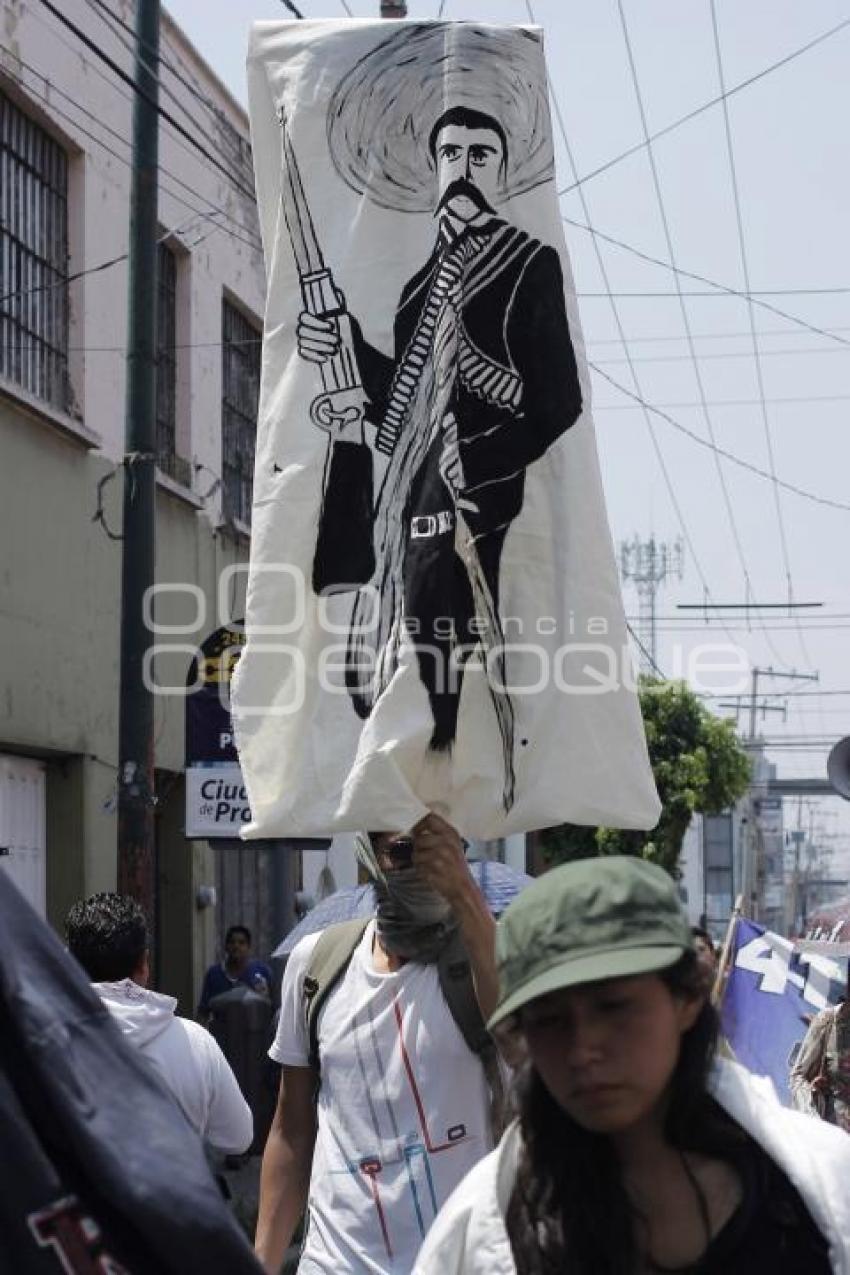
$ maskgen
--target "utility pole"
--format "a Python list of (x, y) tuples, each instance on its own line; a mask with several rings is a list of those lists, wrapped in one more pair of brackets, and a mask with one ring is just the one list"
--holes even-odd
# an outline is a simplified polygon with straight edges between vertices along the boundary
[(632, 580), (636, 585), (639, 601), (639, 625), (643, 647), (648, 650), (651, 660), (641, 654), (641, 665), (644, 672), (654, 672), (654, 667), (657, 663), (656, 594), (660, 586), (669, 576), (675, 575), (681, 580), (683, 572), (683, 545), (681, 537), (671, 544), (664, 542), (657, 542), (653, 536), (643, 542), (637, 535), (630, 541), (623, 541), (619, 544), (622, 581)]
[[(749, 713), (749, 726), (746, 744), (751, 756), (752, 770), (747, 799), (747, 824), (742, 857), (742, 889), (753, 919), (758, 919), (759, 913), (760, 850), (761, 838), (758, 814), (760, 801), (767, 793), (766, 779), (756, 775), (756, 770), (761, 768), (757, 764), (763, 753), (763, 744), (758, 740), (756, 727), (758, 708), (759, 682), (762, 678), (798, 681), (819, 681), (819, 673), (807, 674), (766, 668), (752, 667)], [(762, 713), (785, 710), (778, 707), (762, 704)]]
[(145, 621), (145, 597), (155, 578), (155, 452), (157, 219), (158, 211), (158, 62), (160, 15), (160, 0), (137, 0), (135, 20), (136, 46), (134, 71), (136, 90), (133, 103), (133, 151), (130, 200), (128, 332), (125, 433), (119, 727), (118, 824), (118, 889), (139, 901), (151, 924), (155, 924), (156, 908), (154, 792), (153, 698), (143, 681), (143, 661), (152, 638)]
[[(776, 671), (772, 667), (764, 668), (752, 667), (751, 672), (751, 685), (749, 719), (748, 744), (752, 746), (756, 737), (756, 719), (758, 707), (758, 686), (760, 678), (769, 678), (773, 679), (782, 678), (794, 681), (819, 681), (819, 673), (806, 674), (793, 671)], [(768, 711), (785, 711), (780, 708), (776, 708), (762, 704), (762, 714)]]

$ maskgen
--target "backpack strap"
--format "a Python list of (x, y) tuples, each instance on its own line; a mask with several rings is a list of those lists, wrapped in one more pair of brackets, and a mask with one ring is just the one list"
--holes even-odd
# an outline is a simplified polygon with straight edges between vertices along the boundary
[[(455, 931), (438, 958), (437, 967), (440, 987), (453, 1019), (469, 1049), (481, 1063), (491, 1095), (491, 1123), (494, 1142), (498, 1141), (505, 1126), (505, 1089), (496, 1045), (486, 1026), (477, 1000), (469, 959), (459, 933)], [(321, 935), (312, 953), (305, 975), (303, 989), (304, 1011), (309, 1040), (309, 1061), (318, 1078), (321, 1070), (318, 1034), (318, 1016), (330, 993), (344, 974), (371, 918), (358, 918), (328, 927)]]
[(305, 975), (303, 989), (303, 1005), (309, 1041), (309, 1064), (319, 1076), (320, 1064), (318, 1033), (318, 1015), (328, 996), (343, 975), (371, 919), (367, 917), (335, 924), (323, 931), (312, 953)]
[(476, 995), (470, 963), (459, 932), (455, 930), (439, 957), (437, 963), (440, 986), (452, 1016), (468, 1047), (481, 1063), (491, 1094), (491, 1124), (494, 1143), (498, 1142), (505, 1127), (505, 1088), (496, 1044), (484, 1021)]

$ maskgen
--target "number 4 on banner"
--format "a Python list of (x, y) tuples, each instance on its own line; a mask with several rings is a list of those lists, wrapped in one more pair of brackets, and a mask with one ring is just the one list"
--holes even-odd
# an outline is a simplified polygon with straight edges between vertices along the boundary
[[(761, 975), (760, 991), (780, 995), (784, 994), (789, 982), (798, 989), (803, 999), (819, 1011), (831, 1002), (830, 991), (833, 983), (841, 983), (843, 979), (842, 967), (837, 962), (826, 956), (804, 952), (796, 952), (791, 942), (772, 932), (754, 938), (739, 950), (735, 963), (737, 967)], [(793, 968), (794, 957), (799, 968)]]
[(750, 971), (761, 976), (759, 988), (761, 992), (783, 995), (789, 980), (801, 989), (805, 986), (805, 980), (801, 974), (790, 970), (790, 964), (793, 947), (791, 942), (771, 933), (770, 938), (766, 935), (757, 936), (744, 945), (737, 953), (735, 964), (738, 968)]

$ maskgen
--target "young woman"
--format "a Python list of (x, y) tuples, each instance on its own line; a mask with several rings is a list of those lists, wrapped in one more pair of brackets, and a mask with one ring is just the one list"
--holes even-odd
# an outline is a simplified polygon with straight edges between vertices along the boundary
[(717, 1025), (673, 882), (663, 871), (637, 858), (610, 857), (567, 864), (541, 877), (509, 907), (500, 924), (496, 947), (502, 991), (491, 1025), (512, 1028), (528, 1055), (518, 1081), (518, 1117), (495, 1150), (468, 1175), (437, 1218), (419, 1255), (413, 1275), (671, 1275), (850, 1275), (850, 1139), (840, 1130), (779, 1106), (769, 1082), (754, 1078), (737, 1065), (715, 1057)]

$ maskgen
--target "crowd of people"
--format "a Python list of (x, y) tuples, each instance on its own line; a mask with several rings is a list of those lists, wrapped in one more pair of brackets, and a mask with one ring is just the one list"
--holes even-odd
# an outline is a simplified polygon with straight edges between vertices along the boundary
[[(270, 1057), (280, 1077), (275, 1113), (262, 1158), (255, 1250), (258, 1270), (316, 1275), (652, 1275), (656, 1272), (793, 1275), (850, 1272), (850, 998), (816, 1016), (797, 1057), (791, 1083), (796, 1110), (781, 1106), (769, 1081), (751, 1075), (718, 1049), (718, 1019), (711, 992), (717, 981), (717, 954), (709, 933), (686, 922), (673, 880), (643, 859), (615, 856), (571, 862), (548, 871), (519, 894), (496, 923), (470, 872), (457, 830), (432, 813), (409, 834), (373, 833), (358, 837), (359, 860), (375, 885), (375, 915), (308, 936), (296, 944), (285, 966)], [(176, 1015), (176, 1000), (151, 989), (146, 917), (132, 899), (101, 893), (73, 906), (67, 918), (67, 945), (127, 1043), (142, 1055), (200, 1139), (223, 1155), (240, 1158), (255, 1138), (252, 1112), (214, 1035), (216, 1000), (241, 987), (266, 998), (274, 993), (271, 969), (251, 955), (251, 934), (240, 924), (227, 930), (223, 960), (206, 970), (195, 1022)]]
[[(780, 1106), (770, 1085), (718, 1054), (718, 1018), (710, 994), (718, 972), (711, 936), (687, 926), (674, 883), (663, 871), (639, 859), (612, 856), (564, 865), (545, 874), (518, 896), (495, 926), (465, 871), (458, 834), (433, 814), (408, 837), (373, 834), (361, 843), (361, 858), (376, 883), (377, 913), (359, 936), (311, 1034), (309, 1000), (321, 980), (315, 936), (296, 946), (284, 976), (280, 1025), (271, 1053), (283, 1065), (279, 1104), (263, 1161), (257, 1252), (269, 1275), (276, 1275), (301, 1213), (306, 1209), (306, 1230), (298, 1268), (301, 1275), (366, 1272), (376, 1275), (553, 1274), (624, 1275), (661, 1271), (790, 1275), (846, 1271), (850, 1260), (850, 1207), (843, 1181), (850, 1166), (850, 1144), (842, 1130)], [(467, 947), (468, 972), (481, 1016), (499, 1047), (509, 1105), (491, 1118), (498, 1099), (481, 1064), (460, 1040), (439, 976), (440, 954), (455, 933)]]

